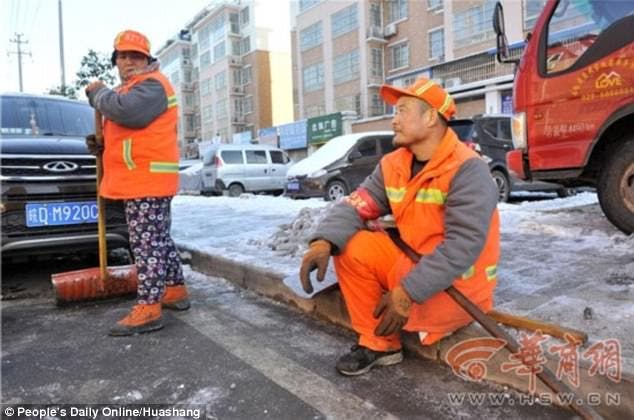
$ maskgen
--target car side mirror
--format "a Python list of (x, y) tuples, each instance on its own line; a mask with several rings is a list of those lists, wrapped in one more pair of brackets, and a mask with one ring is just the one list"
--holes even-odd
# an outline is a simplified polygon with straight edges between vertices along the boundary
[(352, 161), (357, 160), (363, 157), (363, 156), (359, 151), (355, 149), (356, 150), (351, 151), (347, 159), (350, 162), (354, 162)]

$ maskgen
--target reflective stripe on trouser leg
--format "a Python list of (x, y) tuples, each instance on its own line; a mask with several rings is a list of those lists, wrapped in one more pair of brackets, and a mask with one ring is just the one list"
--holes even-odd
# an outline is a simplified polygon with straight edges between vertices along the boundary
[(362, 231), (356, 233), (347, 244), (343, 253), (334, 258), (336, 272), (342, 293), (350, 316), (353, 329), (360, 335), (359, 344), (377, 351), (395, 350), (401, 348), (399, 333), (384, 337), (378, 337), (373, 333), (380, 320), (372, 316), (382, 294), (388, 289), (387, 282), (388, 274), (400, 252), (385, 233)]
[(171, 197), (145, 197), (145, 198), (125, 200), (125, 209), (130, 239), (130, 247), (134, 257), (138, 275), (138, 285), (137, 298), (138, 302), (150, 304), (159, 302), (164, 290), (166, 283), (182, 283), (182, 271), (178, 254), (169, 233)]

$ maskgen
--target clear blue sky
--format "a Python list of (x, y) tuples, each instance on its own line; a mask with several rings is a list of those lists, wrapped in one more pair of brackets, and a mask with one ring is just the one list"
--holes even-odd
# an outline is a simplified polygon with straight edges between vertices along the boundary
[[(164, 42), (179, 31), (194, 15), (208, 4), (208, 0), (62, 0), (64, 35), (64, 51), (66, 75), (66, 83), (70, 84), (74, 79), (82, 57), (91, 49), (109, 54), (112, 50), (112, 42), (118, 32), (125, 29), (134, 29), (147, 34), (152, 44), (152, 50), (156, 51)], [(6, 55), (8, 51), (16, 51), (17, 45), (8, 41), (15, 38), (15, 33), (23, 33), (23, 39), (30, 42), (22, 47), (32, 55), (23, 57), (23, 78), (24, 92), (33, 93), (42, 93), (53, 87), (61, 84), (61, 72), (59, 56), (58, 11), (58, 0), (0, 0), (2, 55), (2, 64), (0, 68), (0, 91), (19, 91), (19, 86), (17, 54)]]

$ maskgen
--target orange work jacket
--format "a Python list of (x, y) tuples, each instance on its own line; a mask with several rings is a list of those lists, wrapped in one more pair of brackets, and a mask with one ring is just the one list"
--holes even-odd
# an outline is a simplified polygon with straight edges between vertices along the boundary
[(120, 94), (125, 94), (135, 85), (149, 78), (158, 80), (166, 91), (168, 108), (145, 128), (128, 128), (105, 118), (104, 133), (106, 146), (103, 154), (104, 172), (100, 187), (100, 195), (113, 199), (127, 199), (147, 197), (162, 197), (175, 195), (178, 189), (179, 177), (178, 171), (179, 155), (177, 137), (177, 104), (173, 88), (166, 78), (158, 70), (132, 77), (129, 81), (115, 90)]
[[(452, 180), (463, 162), (471, 158), (477, 157), (476, 153), (460, 142), (454, 132), (448, 129), (433, 157), (415, 177), (410, 179), (410, 171), (413, 154), (406, 148), (401, 148), (385, 156), (381, 161), (381, 165), (386, 192), (395, 220), (403, 240), (423, 256), (420, 263), (425, 264), (425, 255), (430, 255), (445, 238), (444, 226), (445, 202)], [(493, 302), (493, 293), (496, 283), (496, 274), (499, 255), (499, 215), (496, 207), (493, 213), (484, 247), (474, 263), (453, 281), (453, 285), (485, 311), (491, 310)], [(459, 307), (447, 293), (441, 291), (423, 303), (413, 305), (411, 314), (405, 329), (412, 331), (426, 331), (433, 334), (433, 340), (426, 340), (426, 344), (439, 338), (470, 322), (470, 316)], [(390, 274), (392, 284), (397, 284), (411, 271), (415, 264), (406, 255), (401, 254)]]

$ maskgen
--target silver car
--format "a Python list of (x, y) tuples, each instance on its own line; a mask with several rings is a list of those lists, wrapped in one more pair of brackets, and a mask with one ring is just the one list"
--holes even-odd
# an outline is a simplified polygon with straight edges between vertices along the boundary
[(203, 167), (201, 173), (201, 195), (219, 195), (227, 192), (229, 196), (237, 197), (244, 192), (263, 192), (277, 194), (282, 194), (285, 186), (287, 170), (293, 163), (284, 150), (268, 145), (248, 145), (218, 144), (207, 150), (203, 155)]

